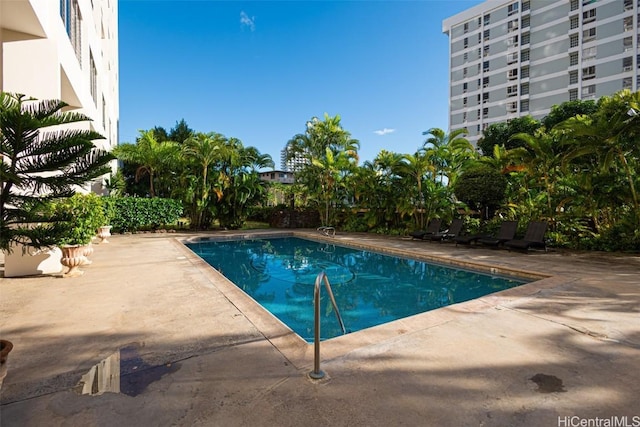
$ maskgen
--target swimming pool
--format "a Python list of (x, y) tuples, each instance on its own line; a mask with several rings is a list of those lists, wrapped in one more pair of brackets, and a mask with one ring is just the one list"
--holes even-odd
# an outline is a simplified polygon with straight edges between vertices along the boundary
[[(416, 260), (293, 237), (279, 237), (247, 240), (209, 240), (187, 243), (186, 246), (219, 271), (272, 314), (308, 342), (313, 342), (313, 293), (316, 276), (324, 269), (329, 280), (347, 330), (353, 332), (445, 306), (465, 301), (524, 284), (526, 280), (490, 275)], [(321, 338), (326, 340), (343, 334), (324, 288), (321, 300)]]

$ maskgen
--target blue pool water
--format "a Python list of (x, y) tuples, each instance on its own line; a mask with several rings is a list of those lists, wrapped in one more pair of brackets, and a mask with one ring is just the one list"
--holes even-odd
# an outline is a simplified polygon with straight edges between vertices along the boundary
[[(206, 241), (186, 244), (189, 248), (224, 275), (308, 342), (313, 342), (313, 295), (316, 276), (324, 269), (329, 280), (347, 330), (352, 332), (485, 295), (523, 284), (524, 280), (512, 279), (438, 265), (420, 261), (291, 237), (265, 239), (230, 241)], [(343, 334), (324, 288), (321, 292), (321, 339), (328, 339)]]

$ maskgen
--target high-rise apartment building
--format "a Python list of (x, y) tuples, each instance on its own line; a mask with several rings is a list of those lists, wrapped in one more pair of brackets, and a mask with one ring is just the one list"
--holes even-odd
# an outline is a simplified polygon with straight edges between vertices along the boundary
[(297, 153), (291, 158), (289, 158), (289, 149), (286, 145), (285, 148), (281, 150), (281, 165), (282, 171), (291, 172), (297, 172), (301, 170), (305, 165), (309, 164), (309, 160), (301, 154)]
[[(96, 141), (96, 146), (108, 150), (116, 145), (118, 140), (119, 102), (118, 49), (118, 0), (0, 0), (0, 91), (18, 93), (39, 99), (59, 99), (69, 104), (68, 109), (88, 115), (93, 121), (77, 123), (73, 126), (89, 128), (102, 134), (106, 139)], [(102, 192), (102, 182), (94, 182), (84, 189)]]
[(464, 11), (443, 21), (443, 32), (449, 36), (450, 56), (450, 85), (449, 130), (467, 128), (470, 142), (476, 143), (488, 125), (525, 115), (540, 119), (548, 114), (552, 106), (566, 101), (594, 99), (624, 89), (639, 90), (640, 44), (639, 26), (640, 0), (491, 0)]

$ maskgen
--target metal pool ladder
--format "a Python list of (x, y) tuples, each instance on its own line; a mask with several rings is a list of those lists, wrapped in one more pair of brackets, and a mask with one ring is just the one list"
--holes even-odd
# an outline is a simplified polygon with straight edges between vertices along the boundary
[(325, 286), (343, 333), (346, 334), (346, 330), (331, 288), (331, 286), (324, 270), (316, 276), (314, 288), (314, 366), (314, 370), (309, 373), (309, 377), (316, 380), (321, 379), (325, 376), (324, 372), (320, 370), (320, 296), (321, 282), (324, 281)]

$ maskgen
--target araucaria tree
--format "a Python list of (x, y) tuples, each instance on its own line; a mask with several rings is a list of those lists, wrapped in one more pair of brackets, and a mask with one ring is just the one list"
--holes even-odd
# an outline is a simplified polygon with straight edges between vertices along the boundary
[(50, 130), (51, 126), (64, 125), (90, 120), (87, 116), (78, 113), (61, 111), (67, 104), (57, 100), (36, 101), (23, 95), (0, 93), (0, 250), (11, 251), (15, 243), (38, 248), (53, 246), (59, 239), (62, 228), (58, 226), (58, 220), (65, 219), (46, 215), (42, 207), (45, 202), (53, 199), (71, 196), (74, 192), (74, 186), (79, 186), (110, 172), (109, 162), (115, 158), (109, 152), (95, 148), (93, 141), (104, 137), (94, 131), (68, 128)]

